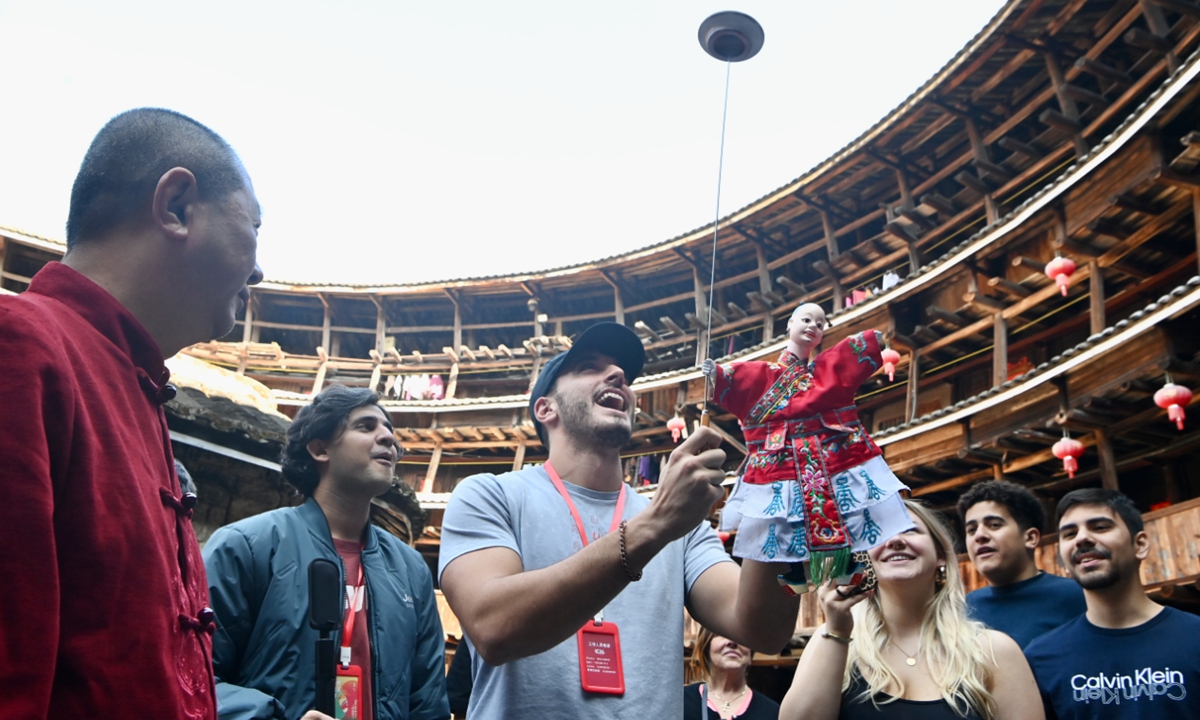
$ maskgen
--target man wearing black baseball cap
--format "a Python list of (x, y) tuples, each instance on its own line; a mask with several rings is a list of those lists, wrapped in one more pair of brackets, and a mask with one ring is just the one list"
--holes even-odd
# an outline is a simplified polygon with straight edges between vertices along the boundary
[(626, 384), (632, 384), (641, 374), (645, 359), (645, 352), (639, 337), (625, 326), (614, 322), (603, 322), (590, 327), (581, 334), (572, 345), (571, 349), (550, 359), (541, 370), (530, 394), (529, 414), (543, 446), (550, 447), (544, 426), (537, 419), (535, 407), (538, 400), (550, 393), (563, 367), (573, 367), (572, 362), (591, 353), (607, 355), (624, 373)]
[(641, 372), (646, 357), (639, 337), (624, 325), (600, 322), (580, 334), (569, 351), (550, 359), (541, 370), (530, 396), (530, 417), (550, 455), (546, 464), (506, 474), (471, 476), (457, 487), (444, 516), (440, 555), (440, 585), (475, 651), (470, 714), (473, 720), (525, 716), (620, 718), (682, 717), (682, 663), (662, 663), (680, 652), (684, 604), (704, 626), (756, 649), (774, 652), (785, 646), (794, 627), (799, 602), (780, 591), (776, 579), (780, 569), (749, 560), (740, 568), (731, 561), (705, 518), (720, 497), (725, 456), (718, 433), (700, 426), (672, 453), (653, 501), (624, 486), (620, 452), (631, 440), (636, 399), (629, 385)]

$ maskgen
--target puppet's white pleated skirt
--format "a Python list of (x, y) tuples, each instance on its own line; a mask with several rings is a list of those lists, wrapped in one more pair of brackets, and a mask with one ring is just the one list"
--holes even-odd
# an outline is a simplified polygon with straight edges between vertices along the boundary
[[(799, 480), (776, 481), (768, 484), (748, 484), (739, 479), (721, 514), (720, 530), (737, 532), (733, 550), (734, 556), (768, 562), (802, 562), (810, 559), (805, 530), (805, 513)], [(913, 526), (899, 492), (908, 488), (890, 469), (882, 457), (874, 457), (861, 464), (842, 471), (830, 478), (833, 495), (846, 526), (853, 551), (869, 550)]]

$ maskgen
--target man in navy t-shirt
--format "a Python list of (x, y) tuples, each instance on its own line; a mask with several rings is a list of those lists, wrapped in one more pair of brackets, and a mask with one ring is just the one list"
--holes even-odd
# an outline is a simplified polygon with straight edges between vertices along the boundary
[(964, 525), (968, 555), (976, 569), (988, 580), (989, 585), (967, 595), (967, 604), (971, 617), (1009, 635), (1023, 648), (1036, 637), (1082, 614), (1087, 609), (1082, 591), (1074, 581), (1040, 571), (1035, 562), (1035, 553), (1046, 517), (1041, 502), (1024, 486), (1005, 481), (988, 481), (973, 486), (959, 501), (958, 510)]
[(1058, 503), (1060, 559), (1084, 590), (1087, 613), (1036, 639), (1025, 651), (1040, 688), (1048, 719), (1200, 719), (1200, 617), (1158, 605), (1147, 597), (1139, 576), (1140, 563), (1150, 554), (1150, 543), (1139, 512), (1125, 495), (1108, 489), (1085, 489), (1069, 493)]

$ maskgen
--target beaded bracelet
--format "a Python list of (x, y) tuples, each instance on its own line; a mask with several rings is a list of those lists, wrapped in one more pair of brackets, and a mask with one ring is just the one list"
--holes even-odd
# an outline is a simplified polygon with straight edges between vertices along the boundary
[(625, 573), (631, 582), (636, 582), (640, 580), (643, 574), (641, 569), (635, 574), (631, 569), (628, 563), (626, 548), (626, 520), (622, 520), (619, 526), (619, 540), (621, 565)]

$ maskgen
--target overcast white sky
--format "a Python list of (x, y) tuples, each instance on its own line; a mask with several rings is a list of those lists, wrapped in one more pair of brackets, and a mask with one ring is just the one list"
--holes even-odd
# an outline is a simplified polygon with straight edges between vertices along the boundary
[(765, 27), (766, 45), (758, 57), (733, 66), (721, 215), (728, 214), (800, 175), (864, 131), (928, 79), (976, 34), (1002, 5), (1001, 0), (690, 0), (609, 0), (603, 3), (394, 0), (349, 2), (214, 0), (197, 3), (0, 0), (0, 44), (6, 55), (0, 78), (0, 225), (62, 240), (72, 178), (91, 138), (109, 117), (132, 106), (164, 106), (189, 114), (223, 135), (241, 153), (265, 211), (259, 255), (268, 279), (316, 282), (396, 283), (536, 270), (592, 260), (671, 238), (713, 221), (724, 66), (700, 50), (696, 29), (711, 12), (733, 8), (751, 14)]

